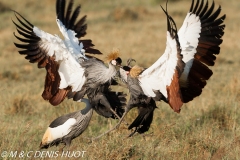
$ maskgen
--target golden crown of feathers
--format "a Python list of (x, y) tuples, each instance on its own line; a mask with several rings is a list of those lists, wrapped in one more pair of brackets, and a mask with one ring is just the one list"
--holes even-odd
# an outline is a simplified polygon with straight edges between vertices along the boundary
[(112, 52), (107, 55), (106, 60), (109, 61), (113, 60), (118, 58), (120, 53), (119, 49), (113, 49)]
[(131, 77), (136, 78), (138, 75), (139, 77), (139, 73), (140, 75), (144, 69), (144, 68), (137, 65), (135, 65), (135, 66), (131, 68), (130, 73), (129, 73)]

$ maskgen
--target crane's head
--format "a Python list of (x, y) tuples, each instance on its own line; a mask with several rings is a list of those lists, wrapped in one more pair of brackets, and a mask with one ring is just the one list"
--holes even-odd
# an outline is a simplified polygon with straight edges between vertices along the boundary
[(121, 69), (123, 69), (126, 75), (127, 74), (128, 75), (131, 69), (131, 67), (127, 66), (122, 66)]
[(132, 67), (131, 63), (134, 62), (136, 62), (136, 60), (131, 58), (130, 57), (127, 61), (127, 65), (125, 66), (121, 66), (119, 72), (120, 70), (120, 74), (122, 78), (126, 81), (127, 79), (127, 75), (129, 75), (134, 78), (138, 77), (143, 71), (145, 69), (137, 65), (135, 65)]
[(107, 60), (108, 62), (115, 66), (120, 66), (122, 62), (121, 58), (119, 56), (119, 50), (117, 49), (113, 49), (113, 50), (109, 55), (108, 53)]
[(136, 78), (137, 77), (143, 72), (144, 68), (137, 65), (136, 65), (132, 67), (126, 66), (121, 67), (125, 72), (126, 76), (127, 75), (129, 74), (131, 77)]

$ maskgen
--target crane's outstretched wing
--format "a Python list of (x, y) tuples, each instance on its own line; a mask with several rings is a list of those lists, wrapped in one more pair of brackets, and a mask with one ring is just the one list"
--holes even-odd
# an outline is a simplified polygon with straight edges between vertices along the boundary
[(18, 24), (13, 21), (17, 28), (17, 31), (22, 37), (17, 36), (14, 32), (14, 36), (20, 41), (24, 43), (22, 44), (14, 43), (16, 47), (22, 49), (18, 52), (22, 55), (26, 55), (25, 58), (31, 63), (37, 63), (39, 68), (45, 67), (47, 74), (46, 74), (44, 90), (42, 96), (44, 99), (49, 101), (52, 105), (56, 105), (62, 102), (68, 92), (69, 88), (59, 89), (60, 81), (60, 76), (58, 72), (59, 66), (58, 61), (64, 59), (62, 55), (57, 53), (62, 53), (61, 50), (65, 51), (63, 43), (61, 39), (57, 37), (42, 31), (34, 26), (23, 17), (19, 13), (15, 12), (15, 15), (20, 24)]
[[(81, 9), (81, 7), (79, 4), (72, 13), (73, 1), (74, 0), (70, 0), (70, 1), (67, 6), (67, 8), (66, 8), (66, 4), (65, 0), (57, 0), (56, 3), (56, 9), (57, 19), (59, 19), (66, 28), (66, 29), (71, 30), (73, 30), (76, 34), (75, 36), (78, 38), (84, 37), (86, 35), (87, 25), (85, 22), (87, 16), (85, 15), (80, 19), (76, 22), (76, 21)], [(86, 53), (95, 54), (102, 54), (99, 50), (92, 48), (94, 45), (93, 43), (92, 45), (92, 40), (88, 39), (83, 39), (85, 40), (78, 40), (80, 41), (78, 42), (83, 44), (83, 49), (84, 49)], [(66, 11), (66, 13), (65, 14), (65, 9), (68, 9)]]
[(190, 101), (197, 96), (201, 94), (202, 90), (206, 84), (206, 80), (207, 80), (211, 77), (213, 73), (207, 66), (213, 66), (216, 58), (215, 54), (216, 55), (220, 53), (220, 48), (219, 46), (222, 42), (222, 37), (224, 33), (225, 24), (223, 24), (224, 19), (227, 18), (225, 14), (218, 18), (221, 11), (221, 6), (214, 12), (214, 0), (210, 8), (208, 8), (208, 0), (204, 5), (204, 0), (198, 0), (194, 5), (194, 0), (192, 0), (191, 8), (184, 21), (183, 24), (178, 33), (180, 45), (182, 50), (183, 60), (186, 64), (183, 72), (180, 78), (180, 83), (183, 102), (186, 103)]
[[(24, 43), (22, 44), (14, 43), (17, 48), (24, 49), (19, 51), (19, 53), (26, 56), (25, 58), (29, 60), (32, 63), (38, 63), (38, 67), (41, 68), (45, 67), (47, 72), (45, 80), (45, 85), (42, 97), (47, 100), (53, 105), (57, 105), (63, 101), (69, 91), (70, 90), (75, 91), (79, 91), (82, 87), (86, 80), (83, 67), (79, 64), (80, 60), (79, 58), (88, 59), (84, 52), (84, 44), (80, 42), (76, 35), (81, 32), (77, 30), (77, 34), (75, 31), (65, 27), (61, 20), (57, 19), (57, 24), (65, 39), (63, 40), (56, 35), (52, 35), (41, 30), (33, 25), (22, 16), (19, 13), (15, 12), (15, 16), (20, 24), (18, 24), (13, 21), (17, 28), (17, 32), (22, 36), (13, 35), (20, 41)], [(65, 7), (65, 1), (57, 1), (58, 5)], [(90, 40), (86, 40), (91, 43), (86, 43), (87, 48), (92, 49), (92, 44)], [(73, 19), (73, 25), (78, 15), (79, 14), (75, 14)], [(83, 36), (85, 34), (79, 34), (79, 36)], [(98, 50), (92, 50), (95, 53)], [(90, 52), (91, 50), (87, 50)]]
[[(166, 48), (164, 54), (151, 66), (140, 74), (138, 79), (144, 93), (146, 95), (150, 97), (156, 97), (156, 92), (161, 92), (165, 98), (167, 98), (169, 104), (173, 109), (174, 111), (179, 112), (180, 112), (180, 107), (181, 107), (183, 103), (181, 97), (179, 82), (179, 78), (182, 72), (184, 67), (184, 63), (182, 60), (180, 45), (178, 41), (177, 29), (174, 20), (169, 16), (167, 12), (163, 9), (167, 16), (168, 29), (167, 33), (167, 37)], [(131, 68), (130, 75), (132, 70)]]

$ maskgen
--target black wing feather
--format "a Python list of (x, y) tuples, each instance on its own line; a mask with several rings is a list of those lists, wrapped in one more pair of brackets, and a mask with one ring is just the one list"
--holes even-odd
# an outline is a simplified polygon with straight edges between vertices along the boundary
[(68, 5), (67, 10), (66, 17), (64, 22), (65, 22), (67, 29), (69, 26), (69, 22), (72, 11), (73, 4), (73, 0), (71, 0)]
[[(85, 15), (79, 20), (77, 20), (81, 10), (81, 5), (79, 5), (73, 10), (73, 0), (70, 1), (67, 6), (65, 15), (65, 7), (66, 5), (65, 0), (57, 0), (56, 5), (56, 10), (58, 19), (60, 20), (67, 29), (69, 29), (73, 30), (76, 34), (75, 36), (78, 38), (84, 37), (87, 33), (86, 32), (87, 28), (86, 19), (87, 16)], [(84, 48), (82, 49), (85, 49), (86, 53), (93, 54), (102, 54), (99, 50), (92, 48), (93, 44), (92, 43), (90, 44), (83, 44)], [(79, 40), (79, 42), (83, 42), (85, 40)], [(73, 11), (73, 13), (71, 12)]]
[[(216, 55), (220, 53), (220, 49), (219, 45), (223, 42), (222, 37), (224, 33), (225, 24), (223, 24), (224, 20), (225, 20), (226, 16), (225, 14), (219, 18), (218, 17), (221, 12), (221, 5), (214, 11), (215, 5), (214, 0), (211, 5), (209, 9), (208, 4), (207, 0), (204, 6), (198, 3), (197, 2), (194, 8), (194, 0), (192, 0), (192, 3), (190, 11), (193, 15), (194, 14), (199, 17), (201, 24), (201, 29), (200, 36), (198, 39), (198, 45), (196, 49), (196, 53), (194, 57), (193, 63), (189, 73), (188, 80), (188, 86), (181, 88), (181, 91), (184, 103), (186, 103), (192, 100), (201, 94), (202, 90), (206, 84), (206, 80), (208, 80), (212, 75), (212, 71), (206, 66), (213, 66), (215, 63)], [(195, 8), (199, 8), (196, 12)]]
[[(25, 58), (29, 60), (30, 63), (42, 62), (41, 63), (46, 65), (46, 61), (42, 61), (48, 59), (45, 57), (48, 57), (46, 50), (40, 47), (41, 39), (41, 38), (36, 35), (33, 31), (34, 26), (28, 21), (20, 14), (18, 12), (14, 11), (16, 19), (17, 19), (20, 24), (17, 24), (16, 22), (12, 20), (13, 24), (17, 27), (16, 29), (19, 35), (23, 36), (21, 37), (17, 36), (14, 31), (13, 34), (20, 42), (23, 42), (23, 44), (18, 43), (14, 43), (14, 44), (17, 48), (24, 49), (19, 51), (19, 54), (23, 55), (27, 55), (26, 56)], [(37, 65), (43, 67), (45, 66), (39, 65)]]

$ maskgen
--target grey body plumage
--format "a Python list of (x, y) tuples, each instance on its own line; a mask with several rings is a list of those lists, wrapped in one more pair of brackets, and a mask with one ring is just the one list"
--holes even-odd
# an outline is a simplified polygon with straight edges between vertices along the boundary
[[(83, 97), (86, 94), (94, 110), (99, 114), (107, 118), (111, 117), (112, 118), (117, 118), (121, 117), (124, 111), (123, 106), (124, 106), (126, 102), (125, 95), (121, 92), (117, 93), (110, 91), (109, 87), (113, 84), (113, 81), (115, 83), (114, 77), (116, 76), (117, 72), (117, 71), (114, 65), (110, 62), (109, 63), (109, 67), (108, 67), (101, 61), (95, 58), (90, 58), (88, 59), (81, 63), (81, 64), (85, 69), (86, 82), (82, 88), (82, 90), (78, 92), (74, 93), (70, 92), (68, 95), (68, 98), (73, 98), (73, 100), (77, 101)], [(115, 101), (110, 100), (115, 98)]]
[(86, 86), (90, 88), (95, 88), (99, 85), (107, 83), (111, 84), (112, 79), (116, 76), (117, 71), (114, 65), (110, 62), (108, 63), (108, 67), (101, 61), (95, 58), (90, 58), (90, 59), (85, 61), (81, 63), (81, 66), (85, 68), (85, 76), (87, 77)]
[[(63, 143), (67, 146), (69, 146), (70, 145), (72, 140), (80, 135), (85, 131), (88, 126), (92, 116), (93, 112), (93, 110), (88, 100), (86, 99), (82, 99), (80, 100), (86, 104), (86, 107), (83, 109), (82, 110), (67, 114), (59, 117), (54, 120), (49, 126), (49, 127), (44, 135), (41, 143), (40, 146), (41, 149), (50, 147), (54, 145), (60, 145), (58, 144)], [(73, 125), (69, 127), (70, 132), (68, 134), (64, 135), (63, 136), (56, 139), (49, 139), (49, 137), (53, 137), (54, 133), (59, 131), (54, 129), (60, 126), (60, 125), (64, 125), (65, 122), (72, 118), (73, 118), (77, 121), (73, 124)], [(48, 133), (48, 131), (50, 127), (50, 131)]]

